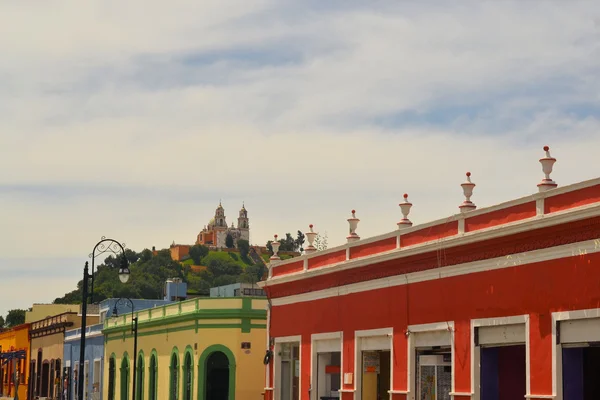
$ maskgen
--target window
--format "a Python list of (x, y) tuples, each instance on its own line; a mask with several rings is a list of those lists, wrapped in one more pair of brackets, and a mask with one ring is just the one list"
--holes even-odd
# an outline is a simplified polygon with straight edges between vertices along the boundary
[(129, 398), (128, 393), (129, 395), (129, 363), (126, 355), (124, 357), (121, 364), (120, 390), (121, 392), (120, 400), (128, 400)]
[(115, 382), (116, 368), (115, 363), (116, 365), (115, 359), (112, 355), (109, 361), (109, 370), (108, 391), (108, 400), (115, 400)]
[(143, 400), (144, 394), (143, 396), (144, 380), (144, 358), (143, 353), (139, 352), (137, 364), (136, 369), (136, 380), (137, 378), (136, 387), (136, 400)]
[(149, 395), (148, 400), (157, 400), (157, 359), (156, 354), (153, 353), (150, 358), (149, 371)]
[(186, 352), (184, 363), (184, 400), (192, 400), (192, 396), (193, 374), (193, 364), (191, 352)]
[(101, 365), (101, 361), (100, 359), (96, 359), (94, 360), (93, 369), (93, 381), (92, 392), (95, 393), (99, 393), (100, 389), (100, 385)]
[(178, 400), (179, 388), (178, 383), (179, 375), (178, 377), (179, 367), (178, 356), (177, 352), (174, 352), (171, 358), (170, 375), (170, 383), (169, 400)]

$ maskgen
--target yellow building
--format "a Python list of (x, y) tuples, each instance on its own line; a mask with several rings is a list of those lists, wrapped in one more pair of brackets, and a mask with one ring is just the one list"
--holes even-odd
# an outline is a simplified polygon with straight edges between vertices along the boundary
[(79, 312), (80, 308), (80, 305), (66, 304), (39, 304), (35, 303), (25, 314), (25, 323), (29, 323), (47, 318), (48, 317), (57, 315), (69, 312)]
[(19, 398), (23, 399), (27, 399), (27, 383), (29, 379), (29, 368), (27, 368), (27, 361), (29, 358), (30, 345), (29, 338), (29, 332), (30, 324), (26, 323), (0, 332), (0, 352), (3, 356), (7, 356), (17, 351), (25, 351), (26, 358), (22, 360), (14, 360), (8, 361), (4, 366), (0, 361), (0, 397), (14, 397), (15, 391), (14, 392), (15, 383), (13, 370), (18, 372), (18, 385)]
[[(136, 400), (237, 400), (261, 399), (264, 386), (264, 368), (262, 363), (266, 346), (266, 312), (267, 300), (263, 298), (199, 298), (141, 311), (134, 313), (138, 320), (136, 382)], [(134, 340), (132, 333), (132, 315), (128, 314), (105, 320), (105, 366), (103, 376), (104, 392), (109, 400), (131, 400)]]
[[(31, 351), (30, 358), (30, 373), (32, 377), (30, 384), (32, 394), (43, 398), (58, 399), (60, 394), (63, 382), (63, 365), (62, 361), (64, 354), (64, 330), (80, 327), (82, 318), (77, 312), (66, 312), (61, 314), (45, 318), (38, 321), (32, 322), (29, 330)], [(88, 315), (85, 322), (88, 326), (99, 323), (99, 315)]]

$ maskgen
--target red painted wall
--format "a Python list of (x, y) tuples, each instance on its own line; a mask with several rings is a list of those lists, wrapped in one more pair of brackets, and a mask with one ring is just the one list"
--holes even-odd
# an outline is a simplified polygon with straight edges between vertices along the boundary
[(495, 211), (489, 212), (465, 219), (465, 232), (470, 232), (517, 221), (536, 216), (536, 203), (534, 201), (518, 205)]
[[(401, 337), (409, 324), (420, 324), (456, 320), (456, 361), (454, 367), (456, 378), (456, 391), (470, 391), (470, 319), (530, 314), (531, 362), (531, 392), (537, 394), (551, 394), (551, 357), (552, 345), (550, 312), (562, 310), (600, 308), (600, 297), (597, 287), (600, 277), (600, 254), (590, 254), (455, 277), (381, 289), (272, 308), (271, 335), (275, 337), (281, 336), (302, 335), (309, 338), (312, 333), (344, 331), (344, 372), (352, 372), (354, 368), (354, 346), (352, 336), (354, 330), (372, 329), (393, 326), (395, 331), (395, 356), (393, 389), (402, 390), (406, 388), (406, 361), (405, 340)], [(303, 366), (303, 376), (310, 376), (310, 364), (305, 362)], [(308, 380), (303, 379), (303, 394), (308, 390)]]

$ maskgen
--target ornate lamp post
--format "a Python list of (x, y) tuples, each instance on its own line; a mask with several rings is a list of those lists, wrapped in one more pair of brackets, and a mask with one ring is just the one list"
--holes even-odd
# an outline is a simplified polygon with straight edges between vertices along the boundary
[(94, 275), (95, 257), (105, 253), (111, 253), (122, 258), (119, 270), (119, 277), (122, 282), (126, 282), (129, 277), (128, 261), (125, 254), (124, 246), (116, 240), (102, 237), (100, 241), (95, 245), (93, 251), (89, 256), (92, 260), (92, 273), (90, 276), (88, 262), (86, 261), (84, 269), (82, 296), (82, 315), (80, 345), (79, 374), (79, 380), (77, 398), (79, 400), (84, 400), (84, 390), (85, 378), (84, 374), (85, 352), (85, 337), (87, 313), (87, 302), (89, 294), (88, 285), (91, 278), (92, 292), (92, 303), (93, 301), (93, 281)]
[[(138, 318), (134, 314), (134, 304), (132, 300), (128, 298), (119, 298), (115, 303), (112, 313), (111, 317), (116, 319), (119, 315), (117, 306), (120, 304), (125, 304), (128, 302), (131, 307), (132, 322), (131, 331), (134, 336), (133, 365), (133, 375), (132, 400), (136, 400), (136, 393), (137, 371), (137, 344), (138, 322)], [(120, 273), (119, 277), (123, 283), (127, 282), (130, 274)]]

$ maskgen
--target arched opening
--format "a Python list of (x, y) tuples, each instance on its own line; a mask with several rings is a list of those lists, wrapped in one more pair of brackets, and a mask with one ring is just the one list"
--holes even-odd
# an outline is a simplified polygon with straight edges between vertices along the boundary
[(157, 359), (156, 354), (153, 353), (150, 358), (149, 369), (149, 387), (148, 394), (149, 392), (148, 400), (157, 400)]
[(40, 393), (40, 397), (48, 397), (48, 393), (50, 382), (50, 365), (49, 361), (45, 360), (42, 364), (41, 383)]
[(122, 361), (121, 365), (120, 378), (120, 400), (129, 400), (128, 392), (129, 394), (129, 376), (130, 378), (129, 363), (127, 357), (125, 356)]
[(144, 396), (144, 390), (143, 392), (144, 384), (144, 358), (143, 353), (139, 353), (135, 372), (137, 381), (136, 384), (136, 395), (135, 393), (136, 400), (143, 400)]
[(113, 356), (111, 356), (109, 361), (108, 384), (108, 400), (115, 400), (115, 387), (116, 367), (116, 363), (115, 359), (113, 354)]
[(208, 358), (206, 362), (206, 371), (205, 382), (206, 394), (204, 398), (212, 400), (229, 400), (229, 361), (226, 355), (220, 351), (214, 351)]
[(179, 364), (178, 355), (175, 351), (171, 356), (170, 377), (170, 389), (169, 400), (178, 400), (179, 390), (179, 378), (178, 374), (179, 370)]
[(57, 359), (56, 361), (55, 359), (55, 376), (54, 383), (55, 381), (54, 397), (58, 399), (60, 395), (62, 388), (62, 382), (61, 359)]
[(184, 363), (184, 400), (192, 400), (192, 396), (193, 374), (193, 364), (192, 357), (190, 352), (186, 352)]

